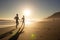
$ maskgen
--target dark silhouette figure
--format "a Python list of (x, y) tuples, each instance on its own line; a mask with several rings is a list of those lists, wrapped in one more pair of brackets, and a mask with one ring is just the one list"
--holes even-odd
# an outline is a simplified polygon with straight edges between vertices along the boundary
[(23, 29), (25, 26), (25, 18), (23, 14), (22, 21)]
[(23, 14), (22, 21), (22, 25), (21, 26), (15, 35), (14, 35), (10, 38), (8, 39), (11, 40), (17, 40), (20, 35), (20, 34), (24, 32), (23, 30), (25, 26), (25, 18)]
[(18, 14), (17, 13), (14, 19), (16, 20), (16, 29), (19, 23), (18, 19), (19, 20)]

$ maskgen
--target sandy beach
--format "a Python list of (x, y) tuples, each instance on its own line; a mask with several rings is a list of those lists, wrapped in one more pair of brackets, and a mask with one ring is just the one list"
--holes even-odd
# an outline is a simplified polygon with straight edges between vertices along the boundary
[[(17, 36), (18, 34), (17, 40), (60, 40), (60, 22), (56, 21), (51, 21), (53, 22), (37, 22), (27, 26), (24, 28), (23, 33), (22, 33), (19, 31), (18, 33), (16, 32), (17, 35), (14, 36)], [(8, 31), (14, 28), (12, 27), (8, 28), (10, 27), (6, 28), (4, 28), (0, 29), (0, 32), (2, 30), (1, 34), (2, 33), (3, 33), (8, 30)], [(0, 40), (8, 40), (12, 37), (10, 36), (9, 38), (9, 35), (1, 39)], [(13, 33), (11, 35), (15, 33), (13, 31)], [(13, 40), (13, 39), (12, 38), (12, 40)]]

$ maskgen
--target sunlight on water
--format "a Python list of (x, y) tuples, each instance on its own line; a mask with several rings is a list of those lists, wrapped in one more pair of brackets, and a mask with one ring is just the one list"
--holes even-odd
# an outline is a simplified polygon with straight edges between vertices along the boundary
[(30, 25), (32, 23), (28, 21), (27, 22), (26, 20), (25, 25)]
[(25, 26), (27, 26), (31, 24), (31, 21), (28, 19), (26, 19), (25, 22)]

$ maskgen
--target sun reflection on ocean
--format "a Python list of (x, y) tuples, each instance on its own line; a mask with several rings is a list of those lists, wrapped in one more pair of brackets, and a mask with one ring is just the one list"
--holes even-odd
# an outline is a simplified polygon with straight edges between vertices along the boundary
[(32, 23), (28, 20), (25, 20), (25, 25), (27, 26), (31, 24)]

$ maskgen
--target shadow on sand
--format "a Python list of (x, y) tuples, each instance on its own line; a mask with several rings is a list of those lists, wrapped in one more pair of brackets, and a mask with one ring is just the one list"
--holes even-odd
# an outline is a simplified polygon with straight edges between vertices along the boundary
[(16, 29), (14, 29), (10, 31), (1, 35), (0, 34), (0, 39), (1, 39), (13, 33), (11, 32), (15, 30)]
[[(22, 28), (22, 26), (19, 29), (16, 34), (14, 35), (9, 40), (17, 40), (21, 33), (23, 33), (23, 29), (24, 29), (24, 27)], [(22, 29), (21, 28), (22, 28)]]

